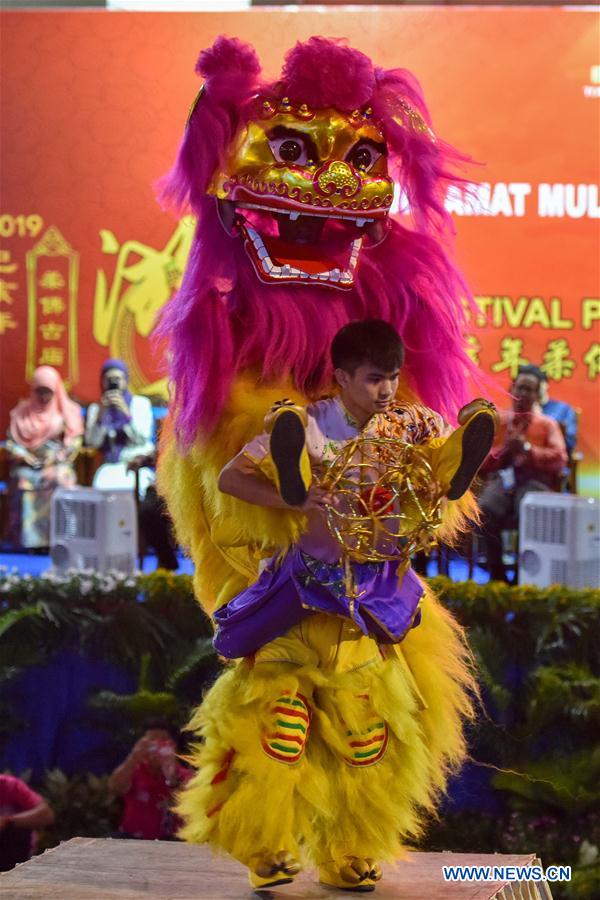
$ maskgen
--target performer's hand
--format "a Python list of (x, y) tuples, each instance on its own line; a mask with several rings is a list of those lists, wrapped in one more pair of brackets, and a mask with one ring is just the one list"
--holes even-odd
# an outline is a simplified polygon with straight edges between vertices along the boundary
[(309, 489), (307, 497), (304, 503), (300, 508), (303, 512), (309, 512), (314, 510), (323, 511), (326, 506), (330, 506), (334, 504), (334, 498), (332, 493), (323, 488), (313, 484)]

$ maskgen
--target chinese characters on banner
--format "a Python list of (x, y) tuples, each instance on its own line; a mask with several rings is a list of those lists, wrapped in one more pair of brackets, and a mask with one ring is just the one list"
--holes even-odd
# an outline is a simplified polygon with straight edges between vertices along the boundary
[[(167, 397), (164, 352), (151, 342), (155, 318), (180, 284), (195, 227), (160, 210), (153, 186), (174, 162), (190, 100), (198, 93), (194, 65), (200, 50), (211, 45), (223, 24), (221, 14), (147, 13), (119, 17), (94, 11), (63, 15), (58, 30), (55, 16), (41, 10), (3, 13), (3, 118), (11, 127), (11, 140), (3, 142), (0, 223), (0, 440), (6, 431), (9, 411), (27, 391), (27, 381), (36, 365), (54, 365), (82, 404), (98, 399), (100, 366), (110, 356), (122, 358), (129, 367), (132, 390), (157, 399)], [(466, 335), (470, 357), (506, 391), (524, 361), (541, 365), (548, 375), (551, 396), (581, 409), (579, 445), (587, 480), (582, 488), (598, 491), (599, 453), (600, 298), (598, 294), (597, 226), (600, 214), (595, 136), (600, 95), (597, 79), (597, 15), (551, 7), (463, 7), (460, 12), (441, 6), (418, 9), (402, 6), (358, 9), (350, 18), (343, 8), (288, 10), (268, 8), (228, 14), (227, 31), (255, 45), (267, 73), (280, 70), (284, 50), (314, 33), (342, 34), (384, 68), (407, 66), (422, 80), (439, 136), (485, 164), (481, 169), (465, 167), (465, 177), (481, 180), (445, 197), (456, 228), (455, 258), (475, 292), (479, 315), (472, 315)], [(522, 34), (542, 33), (553, 54), (522, 52)], [(510, 398), (499, 393), (497, 403), (508, 405)], [(481, 65), (492, 53), (497, 65)], [(89, 61), (107, 58), (100, 68)], [(76, 95), (86, 102), (66, 102)]]
[[(48, 227), (40, 239), (24, 254), (25, 266), (20, 266), (11, 249), (0, 249), (0, 335), (7, 335), (18, 326), (16, 296), (23, 286), (22, 267), (26, 272), (27, 314), (27, 349), (25, 381), (39, 364), (55, 366), (69, 387), (76, 387), (79, 379), (79, 347), (86, 352), (91, 342), (128, 362), (133, 390), (167, 399), (167, 383), (139, 359), (141, 347), (150, 346), (151, 334), (157, 315), (179, 286), (189, 253), (195, 224), (190, 216), (181, 220), (163, 247), (157, 248), (131, 238), (120, 243), (111, 230), (99, 229), (100, 246), (108, 264), (96, 272), (91, 335), (78, 331), (78, 299), (79, 255), (55, 226)], [(469, 356), (507, 388), (520, 366), (534, 361), (546, 372), (550, 385), (572, 380), (596, 382), (600, 373), (600, 342), (595, 340), (600, 320), (600, 298), (583, 298), (578, 313), (566, 315), (560, 298), (489, 296), (475, 297), (480, 312), (470, 323), (471, 332), (467, 336)], [(567, 336), (556, 336), (562, 330)]]
[(14, 316), (14, 305), (15, 301), (14, 292), (16, 292), (19, 286), (18, 279), (18, 264), (12, 260), (11, 251), (7, 249), (0, 249), (0, 336), (4, 335), (12, 330), (16, 329), (18, 323)]
[[(481, 313), (470, 326), (481, 330), (467, 335), (468, 353), (476, 363), (508, 383), (516, 377), (519, 367), (529, 363), (539, 365), (546, 374), (550, 385), (570, 380), (596, 381), (600, 372), (600, 342), (596, 339), (600, 322), (600, 298), (582, 298), (578, 316), (563, 317), (561, 300), (555, 297), (546, 301), (541, 297), (520, 297), (515, 301), (506, 296), (490, 297), (480, 296), (475, 298)], [(567, 331), (569, 337), (555, 337), (557, 330)], [(535, 325), (542, 326), (535, 334), (531, 330)], [(486, 362), (481, 356), (485, 348)]]
[(67, 388), (77, 384), (79, 377), (77, 314), (79, 255), (65, 240), (57, 227), (50, 226), (36, 245), (26, 253), (28, 315), (26, 374), (28, 381), (37, 367), (43, 365), (53, 366), (59, 371)]

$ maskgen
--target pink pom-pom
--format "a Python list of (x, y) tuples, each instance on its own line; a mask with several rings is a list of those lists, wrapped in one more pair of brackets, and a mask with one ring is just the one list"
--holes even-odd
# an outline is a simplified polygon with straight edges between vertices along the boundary
[(213, 45), (200, 53), (195, 68), (196, 73), (208, 80), (228, 79), (238, 77), (252, 80), (260, 73), (260, 64), (254, 48), (238, 39), (221, 35), (215, 41)]
[(315, 36), (304, 43), (298, 43), (287, 53), (282, 74), (286, 94), (294, 102), (303, 102), (315, 108), (334, 107), (343, 111), (350, 111), (365, 105), (369, 102), (375, 88), (375, 72), (371, 60), (363, 53), (342, 44), (340, 39), (329, 39)]

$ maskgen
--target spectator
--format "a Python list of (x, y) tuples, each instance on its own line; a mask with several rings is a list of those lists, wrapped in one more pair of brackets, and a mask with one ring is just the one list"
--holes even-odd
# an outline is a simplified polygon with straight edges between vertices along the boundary
[(482, 474), (491, 473), (480, 494), (479, 503), (482, 514), (482, 533), (485, 542), (488, 569), (492, 580), (508, 580), (503, 560), (501, 533), (503, 529), (516, 526), (521, 501), (526, 492), (560, 490), (560, 475), (567, 462), (566, 446), (561, 430), (555, 420), (542, 414), (540, 404), (542, 376), (532, 372), (521, 372), (512, 385), (513, 409), (500, 413), (500, 424), (493, 450), (481, 469)]
[[(94, 486), (103, 489), (133, 487), (134, 478), (127, 470), (127, 463), (139, 455), (145, 455), (154, 453), (153, 431), (154, 427), (151, 403), (148, 398), (131, 394), (129, 390), (127, 366), (120, 360), (110, 359), (102, 366), (100, 379), (102, 394), (100, 403), (91, 403), (87, 415), (85, 437), (86, 445), (102, 451), (104, 462), (95, 474)], [(140, 471), (140, 492), (143, 497), (148, 485), (154, 481), (154, 472), (147, 468)]]
[[(155, 485), (148, 485), (144, 498), (140, 501), (138, 509), (138, 518), (140, 537), (140, 542), (144, 545), (152, 547), (156, 551), (159, 568), (175, 571), (179, 566), (176, 554), (176, 544), (172, 530), (172, 523), (163, 499), (157, 492)], [(128, 464), (128, 471), (138, 470), (145, 466), (156, 466), (156, 455), (148, 456), (138, 456)]]
[(176, 742), (168, 724), (160, 720), (152, 720), (147, 722), (143, 736), (135, 745), (125, 760), (109, 777), (109, 787), (114, 794), (124, 797), (124, 810), (119, 830), (120, 836), (129, 838), (169, 840), (173, 838), (177, 827), (177, 821), (171, 811), (175, 790), (191, 775), (190, 771), (177, 762)]
[(532, 374), (540, 380), (540, 403), (543, 414), (556, 420), (561, 427), (569, 455), (573, 453), (577, 442), (578, 421), (575, 409), (564, 401), (550, 398), (548, 377), (542, 369), (534, 365), (526, 365), (519, 368), (519, 374)]
[(0, 871), (7, 871), (19, 863), (26, 861), (35, 850), (35, 837), (34, 830), (52, 825), (54, 821), (54, 813), (45, 800), (17, 777), (0, 774)]
[(56, 487), (71, 487), (76, 483), (73, 461), (79, 449), (84, 428), (81, 408), (68, 397), (59, 373), (53, 367), (43, 366), (35, 370), (32, 380), (30, 399), (21, 401), (11, 412), (7, 446), (10, 456), (9, 499), (9, 529), (11, 541), (18, 546), (29, 548), (49, 547), (51, 497)]

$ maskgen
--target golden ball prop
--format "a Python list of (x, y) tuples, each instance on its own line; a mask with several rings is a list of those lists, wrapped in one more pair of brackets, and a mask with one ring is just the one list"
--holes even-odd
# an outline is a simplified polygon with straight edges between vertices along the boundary
[(364, 436), (356, 439), (345, 446), (328, 467), (321, 484), (334, 495), (334, 504), (326, 506), (326, 520), (330, 533), (339, 542), (348, 558), (357, 562), (395, 560), (406, 562), (418, 550), (429, 550), (436, 544), (436, 532), (441, 523), (444, 493), (440, 484), (435, 479), (426, 451), (422, 447), (391, 438), (377, 438)]

